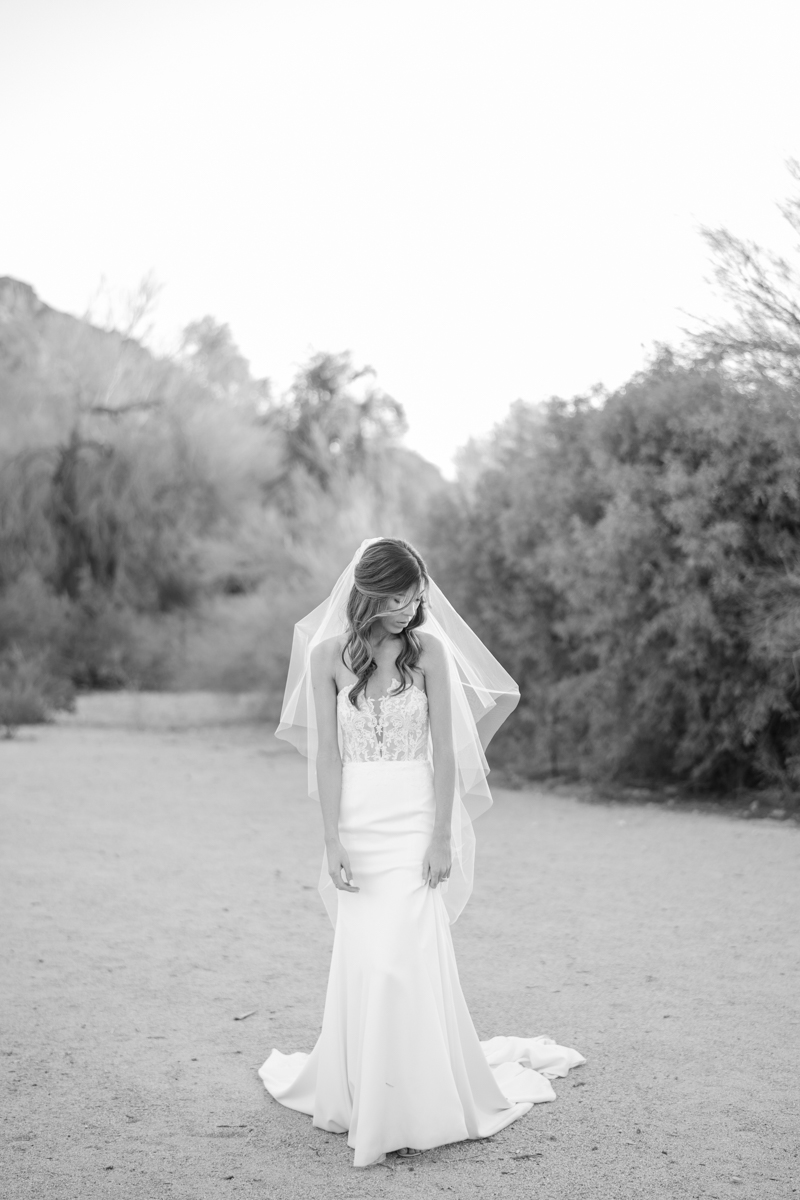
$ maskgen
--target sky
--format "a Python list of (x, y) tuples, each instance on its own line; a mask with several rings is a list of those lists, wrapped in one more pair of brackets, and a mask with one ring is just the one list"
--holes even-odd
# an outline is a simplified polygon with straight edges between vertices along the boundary
[(151, 271), (162, 285), (154, 335), (160, 347), (175, 345), (182, 326), (206, 313), (227, 324), (254, 370), (284, 389), (310, 352), (349, 350), (407, 410), (409, 444), (450, 472), (455, 448), (490, 429), (514, 400), (576, 395), (597, 383), (615, 387), (643, 365), (657, 341), (678, 342), (690, 316), (718, 313), (701, 226), (719, 226), (780, 248), (787, 237), (776, 206), (792, 187), (784, 161), (800, 155), (800, 5), (794, 0), (394, 0), (0, 0), (0, 272), (27, 281), (52, 307), (83, 314), (103, 277), (121, 295)]

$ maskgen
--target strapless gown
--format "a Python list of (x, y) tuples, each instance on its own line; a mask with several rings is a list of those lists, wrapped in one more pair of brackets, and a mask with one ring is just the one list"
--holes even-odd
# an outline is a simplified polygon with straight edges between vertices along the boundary
[(407, 1146), (423, 1150), (464, 1139), (489, 1137), (527, 1112), (533, 1104), (556, 1099), (549, 1080), (586, 1061), (577, 1051), (558, 1045), (548, 1037), (496, 1037), (480, 1043), (469, 1014), (458, 977), (448, 917), (440, 888), (433, 889), (422, 882), (421, 865), (433, 831), (435, 808), (426, 694), (416, 686), (376, 701), (360, 696), (356, 709), (344, 688), (338, 695), (338, 709), (343, 768), (339, 829), (359, 893), (335, 892), (323, 866), (323, 877), (337, 906), (333, 949), (321, 1034), (311, 1053), (283, 1054), (275, 1048), (258, 1072), (269, 1094), (286, 1106), (312, 1116), (315, 1127), (347, 1135), (357, 1168), (381, 1162), (387, 1153)]

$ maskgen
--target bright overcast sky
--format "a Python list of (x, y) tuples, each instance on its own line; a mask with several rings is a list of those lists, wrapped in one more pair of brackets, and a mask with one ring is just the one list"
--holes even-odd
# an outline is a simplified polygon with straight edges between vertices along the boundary
[(310, 350), (350, 350), (407, 409), (410, 444), (445, 467), (458, 443), (489, 428), (514, 399), (574, 394), (600, 381), (614, 386), (640, 366), (654, 341), (678, 338), (684, 310), (709, 312), (708, 265), (698, 226), (724, 224), (739, 233), (775, 243), (782, 233), (775, 205), (791, 187), (783, 161), (800, 153), (800, 4), (793, 0), (267, 0), (0, 0), (0, 273), (24, 279), (52, 306), (81, 313), (104, 275), (116, 289), (130, 287), (150, 269), (163, 284), (158, 326), (164, 339), (203, 313), (228, 323), (254, 369), (284, 386)]

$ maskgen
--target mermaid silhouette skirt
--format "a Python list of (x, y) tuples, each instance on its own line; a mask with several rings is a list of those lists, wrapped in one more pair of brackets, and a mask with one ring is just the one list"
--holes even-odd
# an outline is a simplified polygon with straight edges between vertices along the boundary
[(357, 893), (338, 892), (338, 912), (321, 1034), (311, 1054), (272, 1052), (258, 1073), (272, 1096), (286, 1106), (311, 1115), (315, 1126), (334, 1133), (347, 1133), (356, 1168), (380, 1162), (386, 1153), (408, 1146), (423, 1150), (460, 1140), (490, 1136), (526, 1113), (533, 1104), (556, 1098), (549, 1080), (584, 1062), (581, 1055), (546, 1038), (496, 1038), (480, 1043), (460, 987), (447, 914), (441, 892), (423, 883), (421, 867), (435, 821), (431, 764), (420, 761), (345, 762), (339, 824), (341, 840), (348, 852)]

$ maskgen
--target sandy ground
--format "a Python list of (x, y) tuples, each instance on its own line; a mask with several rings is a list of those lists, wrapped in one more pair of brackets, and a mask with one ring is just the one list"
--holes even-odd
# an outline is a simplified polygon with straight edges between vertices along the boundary
[(321, 854), (318, 812), (304, 796), (305, 765), (257, 725), (166, 729), (102, 726), (74, 719), (0, 743), (3, 838), (3, 1195), (11, 1198), (276, 1198), (552, 1196), (562, 1200), (732, 1196), (768, 1200), (798, 1194), (798, 938), (800, 833), (794, 825), (635, 807), (597, 806), (534, 791), (497, 791), (495, 808), (478, 822), (478, 885), (454, 932), (463, 985), (480, 1035), (546, 1033), (586, 1054), (588, 1064), (556, 1084), (557, 1102), (540, 1106), (492, 1140), (443, 1147), (418, 1159), (355, 1172), (344, 1138), (313, 1129), (309, 1118), (284, 1109), (266, 1094), (255, 1072), (272, 1047), (309, 1050), (319, 1031), (332, 932), (315, 890)]

